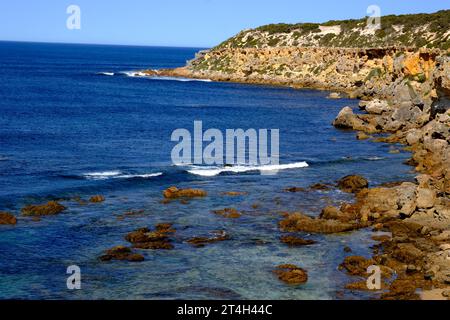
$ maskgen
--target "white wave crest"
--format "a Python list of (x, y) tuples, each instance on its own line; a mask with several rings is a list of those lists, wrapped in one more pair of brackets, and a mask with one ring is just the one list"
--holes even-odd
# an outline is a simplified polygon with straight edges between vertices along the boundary
[(100, 72), (96, 74), (98, 74), (98, 75), (113, 76), (116, 74), (113, 72)]
[(140, 77), (155, 80), (177, 81), (186, 82), (194, 81), (205, 82), (212, 82), (212, 80), (210, 79), (202, 79), (188, 78), (180, 77), (160, 76), (150, 75), (144, 72), (140, 71), (125, 71), (121, 73), (129, 77)]
[(146, 73), (138, 71), (125, 71), (120, 73), (124, 74), (129, 77), (148, 77), (148, 75)]
[(255, 171), (266, 172), (282, 170), (291, 169), (295, 169), (308, 167), (308, 164), (305, 162), (296, 162), (298, 163), (284, 164), (272, 165), (250, 166), (244, 166), (222, 167), (211, 167), (193, 166), (192, 169), (187, 170), (188, 173), (201, 176), (209, 177), (218, 175), (225, 172), (234, 173), (241, 173)]
[(156, 173), (140, 174), (136, 174), (120, 175), (113, 178), (117, 178), (130, 179), (135, 178), (148, 178), (155, 177), (163, 175), (163, 173), (162, 172), (158, 172)]
[(122, 179), (143, 178), (148, 178), (160, 176), (164, 173), (160, 172), (155, 173), (137, 174), (124, 174), (120, 171), (106, 171), (104, 172), (95, 172), (83, 174), (83, 175), (86, 179), (93, 180), (104, 180), (113, 178), (116, 179)]

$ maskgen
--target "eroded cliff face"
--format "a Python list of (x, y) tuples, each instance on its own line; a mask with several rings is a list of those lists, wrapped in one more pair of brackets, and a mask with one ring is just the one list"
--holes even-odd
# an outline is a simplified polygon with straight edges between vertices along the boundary
[(333, 90), (345, 91), (359, 97), (367, 96), (390, 97), (396, 95), (409, 99), (419, 97), (431, 103), (432, 99), (437, 98), (436, 86), (442, 86), (448, 90), (450, 86), (449, 52), (436, 49), (423, 49), (387, 48), (373, 49), (290, 47), (280, 48), (232, 48), (220, 49), (204, 52), (190, 62), (186, 69), (190, 76), (223, 81), (231, 81), (290, 85), (296, 87), (309, 87)]

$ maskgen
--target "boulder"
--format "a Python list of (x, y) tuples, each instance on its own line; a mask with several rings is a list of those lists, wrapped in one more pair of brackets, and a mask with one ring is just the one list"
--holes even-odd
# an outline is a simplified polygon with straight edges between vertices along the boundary
[(329, 94), (328, 97), (330, 99), (340, 99), (341, 97), (340, 93), (334, 92), (333, 92)]
[(11, 214), (6, 212), (0, 212), (0, 225), (15, 225), (17, 222), (17, 220), (14, 215)]
[(351, 175), (344, 177), (337, 182), (338, 186), (338, 188), (345, 192), (352, 193), (354, 193), (368, 187), (368, 181), (364, 177), (357, 175)]
[(400, 214), (404, 216), (408, 216), (408, 217), (412, 215), (416, 208), (416, 191), (417, 187), (414, 183), (404, 182), (400, 186), (396, 187), (397, 195), (398, 195), (397, 202)]
[(420, 142), (420, 141), (422, 138), (422, 134), (421, 130), (417, 129), (413, 129), (409, 130), (406, 136), (406, 140), (409, 145), (415, 145)]
[(296, 232), (321, 233), (326, 234), (346, 232), (358, 229), (363, 227), (367, 225), (356, 223), (347, 223), (341, 222), (337, 220), (332, 220), (326, 219), (314, 218), (307, 216), (301, 213), (294, 213), (287, 216), (284, 220), (280, 221), (279, 226), (282, 231), (291, 232)]
[(435, 204), (436, 198), (436, 193), (433, 189), (419, 187), (416, 194), (417, 200), (417, 207), (422, 209), (426, 209), (431, 208)]
[(375, 99), (371, 101), (370, 101), (366, 104), (365, 109), (369, 114), (374, 114), (378, 115), (391, 110), (391, 108), (388, 103), (388, 102), (384, 100)]

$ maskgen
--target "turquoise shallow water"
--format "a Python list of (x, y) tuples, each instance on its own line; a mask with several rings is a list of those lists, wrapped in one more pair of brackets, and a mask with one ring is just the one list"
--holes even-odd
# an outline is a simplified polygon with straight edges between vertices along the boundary
[[(300, 235), (318, 241), (315, 245), (291, 249), (279, 242), (280, 233), (277, 226), (282, 211), (300, 211), (317, 216), (325, 205), (351, 200), (351, 196), (335, 190), (304, 193), (287, 193), (282, 190), (289, 186), (305, 187), (318, 182), (332, 183), (343, 176), (356, 173), (364, 175), (372, 185), (413, 177), (409, 167), (402, 164), (408, 153), (388, 154), (389, 145), (355, 140), (355, 133), (335, 130), (330, 123), (344, 105), (357, 106), (357, 100), (327, 100), (327, 92), (274, 87), (207, 82), (145, 79), (128, 76), (125, 72), (145, 68), (182, 66), (199, 49), (62, 45), (19, 43), (0, 43), (0, 96), (0, 211), (10, 211), (19, 217), (17, 226), (0, 226), (0, 298), (91, 299), (211, 299), (312, 299), (363, 298), (367, 296), (342, 292), (343, 284), (349, 279), (336, 268), (345, 255), (343, 248), (349, 245), (355, 254), (369, 255), (370, 234), (364, 230), (342, 235)], [(287, 164), (307, 161), (308, 167), (280, 171), (276, 176), (264, 176), (256, 172), (228, 173), (207, 177), (189, 173), (186, 168), (172, 166), (170, 152), (174, 144), (170, 139), (171, 132), (178, 128), (193, 129), (193, 120), (201, 120), (205, 129), (250, 128), (278, 128), (280, 132), (280, 163)], [(116, 245), (126, 245), (125, 234), (139, 227), (151, 226), (159, 222), (172, 222), (177, 230), (172, 251), (138, 251), (146, 257), (143, 263), (116, 262), (100, 262), (98, 258), (104, 250)], [(72, 200), (61, 201), (69, 208), (63, 214), (36, 221), (18, 215), (24, 205), (77, 196), (86, 199), (95, 194), (103, 194), (107, 200), (103, 203), (83, 206)], [(273, 267), (283, 263), (293, 263), (308, 270), (309, 282), (301, 287), (285, 286), (272, 273)], [(209, 194), (207, 198), (193, 200), (186, 204), (176, 202), (161, 204), (163, 190), (172, 185), (206, 189)], [(206, 235), (215, 230), (226, 230), (231, 240), (195, 248), (185, 242), (189, 237)], [(82, 273), (82, 290), (72, 291), (66, 289), (66, 267), (78, 264)], [(234, 207), (244, 213), (240, 219), (225, 219), (210, 212), (225, 207)], [(118, 216), (129, 210), (144, 210), (141, 214), (120, 220)], [(223, 196), (224, 191), (246, 191), (248, 195), (233, 197)]]

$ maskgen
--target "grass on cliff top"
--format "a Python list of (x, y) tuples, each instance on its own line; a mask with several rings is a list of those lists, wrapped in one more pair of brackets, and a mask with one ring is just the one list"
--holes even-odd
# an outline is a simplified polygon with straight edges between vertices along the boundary
[[(232, 47), (255, 47), (263, 45), (273, 46), (277, 46), (278, 42), (274, 39), (279, 35), (281, 39), (283, 34), (293, 33), (296, 38), (312, 35), (317, 39), (320, 46), (331, 47), (372, 47), (395, 46), (420, 47), (440, 48), (445, 50), (450, 48), (450, 36), (443, 37), (450, 28), (450, 10), (443, 10), (429, 14), (390, 15), (381, 17), (381, 25), (382, 29), (378, 30), (374, 35), (361, 35), (357, 28), (364, 28), (366, 25), (367, 17), (361, 19), (339, 20), (333, 20), (323, 23), (306, 23), (288, 24), (282, 23), (265, 25), (252, 30), (244, 31), (220, 44), (215, 48)], [(341, 26), (341, 34), (335, 36), (331, 34), (323, 36), (313, 34), (320, 32), (319, 26)], [(260, 39), (258, 40), (249, 37), (244, 41), (246, 35), (257, 31), (265, 32), (269, 35), (270, 43)], [(426, 37), (426, 33), (436, 33), (436, 38), (431, 40)], [(395, 27), (402, 27), (402, 31), (398, 32)]]

